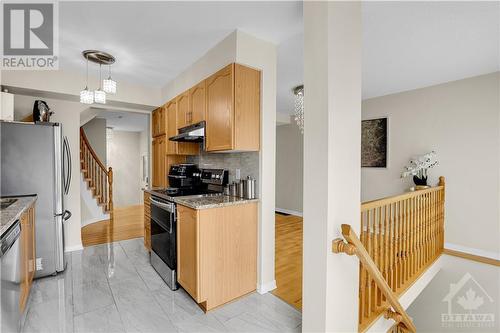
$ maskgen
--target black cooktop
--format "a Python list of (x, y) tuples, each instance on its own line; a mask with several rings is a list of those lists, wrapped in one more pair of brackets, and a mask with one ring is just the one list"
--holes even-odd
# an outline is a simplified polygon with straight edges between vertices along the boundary
[(167, 196), (172, 197), (187, 196), (192, 195), (196, 195), (213, 193), (214, 192), (207, 189), (201, 188), (166, 188), (164, 189), (160, 189), (154, 190), (154, 191)]

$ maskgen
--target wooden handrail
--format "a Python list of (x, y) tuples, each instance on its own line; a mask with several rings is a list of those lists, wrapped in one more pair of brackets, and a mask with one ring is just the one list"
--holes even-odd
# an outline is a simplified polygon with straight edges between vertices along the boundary
[[(444, 248), (445, 178), (440, 177), (438, 186), (426, 189), (362, 203), (360, 209), (360, 230), (359, 241), (392, 292), (397, 297), (407, 290), (432, 264), (442, 253)], [(387, 318), (396, 319), (400, 318), (398, 313), (387, 312), (387, 308), (391, 306), (386, 296), (366, 266), (361, 262), (359, 278), (359, 332), (365, 332), (382, 314)], [(355, 254), (356, 248), (350, 243), (335, 242), (335, 251)], [(396, 328), (402, 331), (404, 323)]]
[[(395, 313), (389, 312), (388, 318), (401, 319), (401, 323), (411, 332), (416, 332), (416, 328), (413, 323), (413, 322), (399, 302), (398, 298), (386, 281), (378, 268), (349, 224), (342, 224), (342, 234), (347, 241), (347, 244), (343, 239), (339, 238), (335, 239), (332, 244), (332, 249), (334, 253), (345, 253), (349, 255), (356, 255), (362, 264), (368, 271), (373, 279), (380, 289)], [(396, 316), (402, 316), (400, 318)]]
[(409, 199), (426, 194), (438, 191), (444, 189), (445, 179), (442, 175), (439, 179), (439, 185), (437, 186), (426, 189), (404, 193), (399, 195), (382, 198), (370, 201), (366, 201), (361, 204), (361, 212), (371, 209), (382, 206)]
[(80, 128), (80, 151), (81, 169), (94, 197), (98, 202), (98, 204), (105, 207), (105, 211), (110, 212), (110, 221), (113, 217), (112, 211), (113, 209), (113, 192), (112, 188), (113, 178), (113, 172), (111, 167), (107, 169), (98, 157), (89, 142), (83, 129), (84, 128)]
[(90, 153), (99, 166), (103, 171), (107, 172), (106, 168), (97, 155), (90, 144), (86, 136), (84, 129), (81, 127), (80, 126), (80, 131), (81, 139), (85, 144), (87, 148), (88, 148)]

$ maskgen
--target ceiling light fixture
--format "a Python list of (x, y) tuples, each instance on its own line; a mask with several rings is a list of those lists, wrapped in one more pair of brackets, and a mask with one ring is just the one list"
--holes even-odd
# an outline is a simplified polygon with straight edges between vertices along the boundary
[[(115, 62), (115, 58), (110, 54), (102, 51), (94, 50), (86, 50), (82, 52), (82, 53), (87, 62), (87, 84), (84, 90), (80, 91), (80, 102), (86, 104), (90, 104), (94, 103), (105, 104), (106, 102), (106, 93), (116, 93), (116, 81), (112, 80), (111, 75), (111, 65)], [(93, 92), (88, 89), (88, 62), (90, 61), (99, 64), (99, 88)], [(107, 80), (102, 80), (102, 65), (109, 65), (109, 76)]]
[(299, 85), (293, 89), (293, 92), (295, 96), (294, 111), (294, 117), (297, 124), (302, 134), (304, 133), (304, 87), (303, 85)]
[(92, 104), (94, 100), (94, 96), (92, 92), (88, 88), (88, 58), (86, 58), (86, 87), (80, 93), (80, 102), (83, 104)]
[(112, 94), (114, 94), (116, 93), (116, 89), (117, 83), (111, 77), (111, 65), (109, 65), (109, 74), (107, 79), (103, 80), (103, 88), (104, 92)]

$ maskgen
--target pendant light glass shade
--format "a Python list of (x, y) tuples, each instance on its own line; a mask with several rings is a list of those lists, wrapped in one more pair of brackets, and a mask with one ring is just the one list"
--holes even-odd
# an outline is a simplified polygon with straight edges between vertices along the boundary
[(106, 103), (106, 94), (101, 88), (101, 65), (99, 65), (99, 79), (100, 85), (99, 89), (95, 90), (94, 93), (94, 99), (95, 103), (104, 104)]
[(116, 93), (116, 81), (112, 80), (111, 76), (110, 78), (109, 76), (108, 79), (103, 80), (103, 91), (107, 93), (114, 94)]
[(92, 104), (94, 101), (94, 95), (92, 91), (88, 90), (88, 89), (86, 86), (85, 89), (80, 92), (80, 103), (85, 104)]
[(86, 84), (87, 82), (85, 89), (80, 92), (80, 102), (83, 104), (92, 104), (94, 101), (94, 96), (93, 92), (88, 89), (88, 56), (86, 59)]
[(116, 81), (114, 81), (111, 77), (111, 64), (109, 67), (109, 75), (107, 79), (103, 80), (103, 91), (107, 93), (114, 94), (116, 93), (116, 85), (117, 87)]
[(94, 91), (94, 97), (95, 103), (104, 104), (106, 104), (106, 93), (103, 91), (99, 89)]

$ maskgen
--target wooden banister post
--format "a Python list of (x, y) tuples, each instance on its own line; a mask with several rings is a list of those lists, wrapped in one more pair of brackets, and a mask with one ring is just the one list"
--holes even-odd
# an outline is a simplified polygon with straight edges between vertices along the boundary
[(439, 182), (438, 185), (441, 186), (445, 186), (445, 178), (444, 176), (440, 176), (439, 178)]
[(110, 212), (110, 218), (112, 221), (113, 213), (113, 192), (112, 188), (113, 178), (113, 174), (112, 167), (109, 167), (108, 172), (108, 208)]

